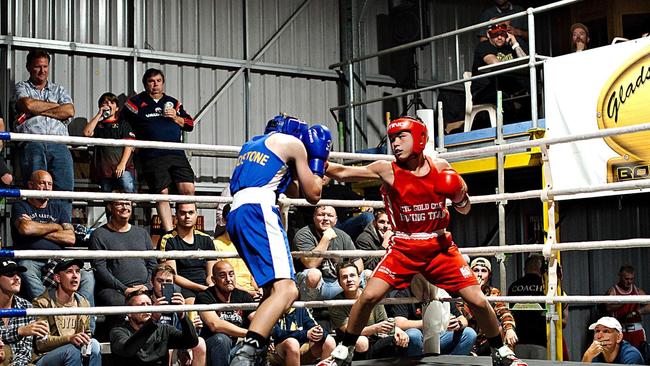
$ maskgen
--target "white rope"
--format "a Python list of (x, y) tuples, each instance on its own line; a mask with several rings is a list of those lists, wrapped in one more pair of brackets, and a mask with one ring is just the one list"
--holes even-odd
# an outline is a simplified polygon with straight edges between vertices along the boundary
[[(32, 308), (26, 309), (26, 315), (32, 316), (75, 315), (96, 315), (100, 314), (109, 315), (132, 313), (154, 312), (163, 313), (197, 311), (199, 312), (206, 311), (249, 310), (256, 309), (259, 303), (234, 303), (222, 304), (195, 305), (122, 306), (100, 307), (88, 307)], [(597, 296), (488, 296), (487, 300), (492, 303), (501, 302), (512, 304), (517, 303), (550, 303), (577, 304), (612, 303), (620, 304), (637, 303), (650, 303), (650, 295), (610, 296), (600, 295)], [(323, 300), (319, 301), (295, 301), (291, 306), (297, 308), (316, 308), (329, 307), (352, 306), (357, 300)], [(421, 301), (414, 297), (403, 297), (401, 298), (384, 298), (380, 303), (386, 305), (417, 303)], [(445, 298), (436, 299), (443, 302), (462, 302), (461, 298)]]
[[(87, 307), (35, 308), (25, 309), (28, 316), (73, 315), (81, 314), (84, 315), (98, 314), (111, 315), (118, 314), (152, 312), (163, 313), (194, 311), (210, 311), (247, 310), (252, 310), (257, 308), (260, 303), (230, 303), (226, 304), (220, 303), (221, 304), (181, 305), (122, 306)], [(297, 308), (315, 308), (345, 306), (352, 306), (356, 300), (322, 300), (318, 301), (295, 301), (291, 306)], [(399, 298), (386, 298), (381, 301), (381, 304), (389, 305), (417, 303), (419, 300), (413, 297), (403, 297)]]
[(495, 154), (499, 152), (507, 152), (535, 147), (540, 147), (546, 145), (550, 145), (574, 142), (611, 136), (622, 134), (632, 133), (650, 130), (650, 123), (644, 123), (630, 126), (604, 129), (589, 133), (549, 138), (544, 138), (533, 140), (483, 147), (459, 151), (439, 153), (438, 156), (445, 159), (451, 159), (475, 156), (480, 155), (486, 155)]
[[(76, 145), (125, 147), (148, 148), (153, 148), (171, 150), (193, 151), (214, 152), (220, 157), (231, 158), (236, 158), (242, 146), (197, 144), (193, 143), (148, 141), (125, 139), (109, 139), (69, 136), (45, 135), (16, 133), (10, 132), (10, 141), (35, 141), (66, 144)], [(331, 152), (330, 157), (334, 159), (371, 161), (378, 160), (394, 160), (394, 156), (390, 155), (357, 153), (335, 152)]]
[[(205, 259), (228, 258), (239, 258), (238, 254), (234, 252), (207, 251), (161, 251), (155, 250), (133, 251), (79, 250), (0, 250), (0, 257), (12, 257), (18, 259), (64, 258), (87, 259), (149, 258), (164, 259)], [(551, 246), (552, 250), (571, 251), (583, 251), (597, 249), (621, 249), (650, 247), (650, 239), (638, 239), (612, 240), (557, 243)], [(503, 253), (517, 253), (542, 252), (545, 244), (512, 244), (514, 245), (500, 246), (471, 247), (459, 248), (462, 254), (493, 256)], [(295, 258), (313, 257), (332, 258), (347, 258), (382, 257), (387, 252), (383, 250), (337, 250), (320, 252), (312, 251), (292, 251), (291, 255)]]
[[(236, 157), (241, 147), (237, 146), (215, 145), (150, 141), (105, 139), (70, 136), (40, 135), (32, 134), (10, 133), (10, 141), (37, 141), (91, 146), (95, 145), (106, 146), (129, 146), (143, 148), (156, 148), (172, 150), (195, 151), (207, 151), (221, 153), (223, 157)], [(449, 159), (491, 154), (547, 145), (573, 142), (650, 130), (650, 122), (631, 126), (604, 129), (594, 132), (576, 135), (540, 139), (471, 149), (455, 152), (439, 153), (439, 157)], [(371, 161), (378, 160), (394, 160), (393, 155), (386, 155), (332, 152), (330, 156), (334, 159), (345, 159)]]

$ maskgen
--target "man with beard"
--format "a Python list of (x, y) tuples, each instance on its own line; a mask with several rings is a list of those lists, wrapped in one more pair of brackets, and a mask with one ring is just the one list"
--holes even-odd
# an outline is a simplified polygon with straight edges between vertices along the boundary
[[(188, 316), (183, 312), (178, 312), (177, 315), (180, 321), (180, 330), (171, 325), (156, 323), (149, 312), (143, 313), (129, 313), (127, 321), (113, 328), (110, 333), (110, 340), (113, 363), (117, 365), (142, 366), (169, 366), (169, 349), (189, 349), (198, 345), (197, 331)], [(126, 300), (128, 306), (152, 306), (152, 301), (146, 290), (136, 290), (129, 293)]]
[[(82, 364), (82, 358), (87, 357), (89, 366), (101, 366), (100, 344), (91, 336), (90, 327), (90, 315), (52, 315), (37, 318), (47, 322), (50, 329), (50, 335), (45, 339), (40, 339), (36, 341), (35, 349), (37, 353), (35, 366), (77, 366)], [(83, 260), (79, 259), (61, 260), (54, 269), (53, 279), (57, 284), (56, 288), (52, 288), (34, 300), (33, 304), (35, 308), (53, 308), (90, 307), (89, 301), (77, 293), (80, 284), (81, 272), (84, 265)]]
[[(650, 304), (643, 305), (636, 303), (631, 303), (627, 304), (606, 304), (607, 311), (621, 323), (623, 338), (637, 348), (641, 342), (646, 340), (645, 332), (642, 322), (642, 315), (650, 313)], [(607, 295), (613, 296), (622, 295), (620, 296), (635, 295), (646, 295), (645, 291), (635, 285), (635, 268), (629, 265), (625, 265), (620, 268), (618, 275), (619, 279), (617, 284), (613, 286), (608, 290)]]
[[(366, 226), (363, 232), (358, 237), (356, 243), (356, 247), (361, 250), (386, 250), (388, 247), (390, 238), (393, 234), (386, 211), (383, 209), (376, 209), (373, 214), (374, 216), (374, 220)], [(381, 257), (365, 257), (363, 260), (364, 269), (372, 271), (380, 261)]]
[[(230, 354), (237, 342), (238, 338), (246, 336), (250, 320), (254, 313), (246, 310), (228, 310), (226, 311), (205, 311), (199, 313), (204, 325), (200, 335), (205, 339), (208, 352), (206, 359), (209, 365), (216, 366), (224, 366), (229, 364)], [(254, 300), (247, 292), (236, 288), (235, 272), (231, 264), (222, 260), (215, 264), (212, 271), (212, 278), (215, 285), (201, 292), (197, 296), (195, 304), (243, 303), (250, 303)]]
[(585, 50), (588, 48), (590, 40), (589, 33), (587, 26), (581, 23), (574, 23), (571, 27), (571, 36), (572, 52), (580, 52)]
[[(24, 366), (30, 364), (32, 357), (33, 335), (42, 339), (48, 336), (49, 330), (47, 322), (43, 320), (34, 321), (33, 317), (29, 316), (20, 316), (14, 317), (3, 318), (0, 324), (0, 338), (4, 344), (10, 347), (12, 355), (9, 364), (13, 366)], [(25, 309), (33, 307), (30, 302), (16, 295), (19, 293), (21, 285), (21, 278), (19, 274), (25, 272), (26, 268), (17, 264), (11, 260), (3, 259), (0, 263), (0, 309)]]

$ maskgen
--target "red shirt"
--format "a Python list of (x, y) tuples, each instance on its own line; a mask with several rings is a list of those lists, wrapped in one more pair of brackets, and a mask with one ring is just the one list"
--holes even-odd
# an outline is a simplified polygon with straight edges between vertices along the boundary
[(427, 175), (420, 177), (416, 176), (410, 171), (399, 167), (396, 163), (392, 163), (394, 178), (393, 186), (389, 188), (382, 186), (381, 191), (388, 215), (394, 231), (408, 234), (419, 233), (432, 233), (438, 230), (445, 229), (449, 223), (449, 213), (446, 207), (446, 198), (436, 193), (434, 183), (439, 172), (430, 158), (425, 157), (430, 167), (430, 171)]

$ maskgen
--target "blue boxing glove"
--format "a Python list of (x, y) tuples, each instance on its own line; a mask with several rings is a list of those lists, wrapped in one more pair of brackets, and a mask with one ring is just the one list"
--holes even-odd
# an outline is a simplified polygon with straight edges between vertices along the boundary
[(308, 165), (313, 173), (323, 177), (325, 172), (325, 163), (328, 159), (332, 141), (330, 130), (325, 126), (316, 124), (310, 128), (302, 135), (301, 139), (306, 149), (308, 156)]

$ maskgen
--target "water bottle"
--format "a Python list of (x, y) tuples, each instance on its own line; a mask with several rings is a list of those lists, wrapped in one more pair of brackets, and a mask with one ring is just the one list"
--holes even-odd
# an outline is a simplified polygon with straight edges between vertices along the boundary
[(390, 324), (391, 322), (392, 327), (388, 334), (389, 337), (394, 337), (395, 333), (395, 319), (391, 317), (387, 318), (387, 320)]
[(170, 101), (169, 101), (164, 104), (164, 108), (165, 110), (169, 109), (173, 109), (174, 108), (174, 104)]

